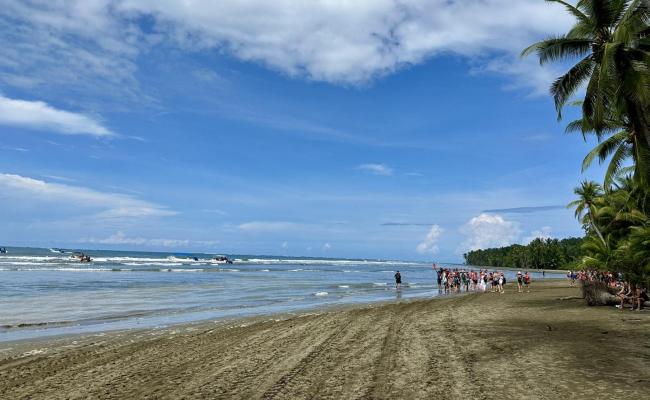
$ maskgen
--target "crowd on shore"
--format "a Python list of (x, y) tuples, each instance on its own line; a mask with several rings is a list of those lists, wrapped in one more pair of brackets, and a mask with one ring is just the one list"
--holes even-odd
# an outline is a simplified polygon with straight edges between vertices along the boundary
[[(438, 267), (433, 263), (433, 268), (436, 277), (438, 290), (441, 293), (480, 292), (505, 293), (505, 286), (507, 282), (506, 275), (501, 271), (490, 271), (486, 269), (472, 270)], [(580, 271), (567, 271), (567, 277), (571, 286), (575, 286), (577, 282), (600, 282), (611, 291), (615, 292), (620, 302), (617, 308), (624, 309), (625, 305), (629, 304), (633, 310), (642, 310), (645, 302), (650, 301), (647, 288), (630, 282), (624, 279), (624, 275), (618, 272), (587, 270)], [(517, 292), (530, 292), (532, 277), (527, 270), (524, 274), (520, 270), (516, 274)], [(397, 271), (395, 278), (397, 290), (401, 288), (402, 275)]]
[[(434, 264), (433, 269), (436, 270), (438, 290), (445, 293), (454, 293), (464, 291), (474, 291), (498, 293), (505, 293), (505, 285), (507, 281), (505, 274), (499, 271), (477, 270), (438, 268)], [(532, 279), (528, 271), (524, 274), (520, 271), (516, 274), (518, 292), (530, 292), (530, 287)]]
[(618, 272), (586, 270), (581, 271), (567, 271), (567, 277), (570, 281), (570, 286), (575, 286), (577, 282), (602, 282), (606, 287), (615, 292), (620, 301), (617, 307), (624, 311), (626, 303), (633, 310), (641, 311), (645, 302), (649, 301), (648, 288), (630, 281), (626, 280), (624, 275)]

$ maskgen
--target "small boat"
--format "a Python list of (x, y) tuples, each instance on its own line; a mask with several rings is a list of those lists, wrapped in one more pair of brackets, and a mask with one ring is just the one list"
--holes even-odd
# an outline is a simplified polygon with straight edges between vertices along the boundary
[(223, 255), (217, 255), (212, 259), (213, 263), (220, 264), (233, 264), (233, 261), (231, 260), (227, 257)]
[(89, 256), (81, 252), (74, 252), (71, 256), (72, 259), (76, 259), (83, 263), (92, 261), (92, 258)]

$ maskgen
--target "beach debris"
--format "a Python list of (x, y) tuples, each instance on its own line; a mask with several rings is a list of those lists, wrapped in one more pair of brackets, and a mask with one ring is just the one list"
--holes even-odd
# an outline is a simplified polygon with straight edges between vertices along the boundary
[(548, 331), (552, 331), (552, 327), (550, 325), (546, 325), (546, 327)]

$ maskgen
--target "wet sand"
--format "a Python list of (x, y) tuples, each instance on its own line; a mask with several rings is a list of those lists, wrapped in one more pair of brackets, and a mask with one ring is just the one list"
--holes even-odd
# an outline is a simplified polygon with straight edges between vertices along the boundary
[(298, 316), (267, 317), (227, 323), (211, 323), (136, 332), (106, 334), (0, 345), (0, 398), (5, 399), (331, 399), (559, 399), (602, 399), (645, 398), (650, 392), (650, 312), (621, 311), (611, 307), (589, 308), (579, 299), (563, 300), (559, 298), (578, 295), (578, 288), (568, 288), (566, 282), (548, 282), (534, 285), (532, 293), (519, 294), (510, 286), (506, 294), (482, 294), (369, 306)]

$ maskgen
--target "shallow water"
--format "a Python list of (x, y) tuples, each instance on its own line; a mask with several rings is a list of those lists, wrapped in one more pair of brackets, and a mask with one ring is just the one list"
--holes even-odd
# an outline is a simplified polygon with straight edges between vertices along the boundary
[[(212, 255), (194, 254), (200, 261), (194, 261), (185, 254), (100, 251), (87, 251), (93, 258), (93, 263), (80, 263), (67, 253), (58, 253), (48, 249), (10, 248), (7, 254), (0, 254), (0, 341), (24, 339), (71, 333), (82, 333), (122, 329), (156, 327), (192, 321), (296, 311), (324, 306), (384, 301), (397, 298), (433, 297), (439, 294), (430, 264), (394, 261), (324, 259), (234, 256), (235, 264), (222, 265), (211, 262)], [(398, 293), (394, 290), (393, 275), (399, 268), (403, 278), (403, 289)], [(532, 279), (541, 279), (541, 274), (534, 273)], [(507, 273), (512, 281), (515, 272)], [(548, 273), (546, 277), (558, 277)]]

